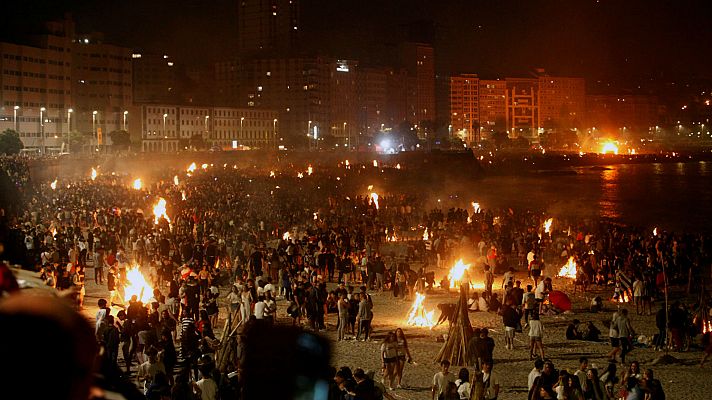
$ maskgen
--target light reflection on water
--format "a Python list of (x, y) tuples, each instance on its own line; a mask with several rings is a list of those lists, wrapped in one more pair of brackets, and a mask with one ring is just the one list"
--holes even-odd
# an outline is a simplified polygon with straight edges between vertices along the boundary
[(493, 207), (498, 208), (513, 207), (545, 210), (553, 216), (597, 219), (602, 218), (643, 227), (659, 226), (665, 230), (712, 231), (712, 183), (709, 179), (712, 163), (695, 162), (687, 163), (611, 165), (604, 170), (579, 167), (577, 175), (551, 176), (532, 175), (528, 176), (488, 177), (477, 183), (467, 196), (481, 203), (486, 208)]

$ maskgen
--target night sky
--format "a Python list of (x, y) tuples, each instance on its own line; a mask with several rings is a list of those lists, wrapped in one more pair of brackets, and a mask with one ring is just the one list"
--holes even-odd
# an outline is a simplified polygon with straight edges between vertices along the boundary
[[(523, 76), (536, 67), (542, 67), (554, 74), (618, 81), (656, 79), (712, 78), (712, 6), (702, 1), (612, 0), (472, 0), (468, 1), (382, 0), (302, 0), (302, 31), (305, 44), (314, 52), (361, 60), (366, 63), (388, 62), (396, 43), (406, 39), (433, 40), (436, 50), (437, 68), (440, 73), (475, 72), (484, 77)], [(5, 39), (25, 30), (29, 24), (72, 12), (81, 32), (104, 31), (107, 41), (146, 51), (171, 54), (184, 63), (196, 63), (228, 57), (235, 50), (236, 18), (239, 0), (156, 0), (134, 1), (102, 0), (24, 0), (3, 4), (0, 32)]]

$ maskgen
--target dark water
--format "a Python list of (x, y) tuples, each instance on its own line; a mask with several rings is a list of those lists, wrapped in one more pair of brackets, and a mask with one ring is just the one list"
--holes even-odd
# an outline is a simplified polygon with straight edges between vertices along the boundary
[(488, 177), (476, 184), (473, 196), (485, 207), (517, 207), (538, 210), (545, 210), (553, 216), (585, 218), (602, 218), (637, 226), (679, 231), (712, 231), (712, 162), (703, 162), (615, 165), (607, 166), (605, 171), (586, 168), (577, 169), (578, 175), (562, 176), (522, 176)]

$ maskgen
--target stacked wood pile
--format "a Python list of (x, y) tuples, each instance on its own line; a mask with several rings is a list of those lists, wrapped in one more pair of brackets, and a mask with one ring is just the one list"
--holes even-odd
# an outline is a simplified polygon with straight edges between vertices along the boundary
[(455, 312), (455, 316), (450, 326), (447, 339), (438, 353), (435, 359), (438, 363), (444, 360), (448, 360), (453, 365), (461, 366), (466, 365), (469, 359), (468, 350), (468, 344), (473, 334), (473, 330), (468, 315), (467, 298), (468, 298), (466, 285), (461, 285), (460, 290), (460, 297), (457, 304)]
[(229, 314), (220, 338), (221, 342), (220, 347), (216, 352), (215, 357), (217, 368), (222, 372), (233, 372), (225, 370), (230, 366), (236, 367), (239, 363), (238, 361), (237, 342), (238, 328), (242, 326), (242, 322), (239, 311)]

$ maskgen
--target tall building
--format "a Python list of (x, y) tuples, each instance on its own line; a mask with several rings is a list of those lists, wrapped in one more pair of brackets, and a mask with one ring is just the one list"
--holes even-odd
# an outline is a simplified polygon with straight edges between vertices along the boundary
[(507, 107), (506, 111), (507, 115), (507, 125), (510, 138), (517, 138), (521, 137), (533, 142), (538, 142), (539, 134), (539, 108), (538, 79), (526, 78), (506, 78), (507, 96)]
[(480, 135), (482, 139), (488, 139), (495, 132), (507, 132), (507, 88), (506, 81), (502, 80), (488, 80), (480, 79), (479, 84), (479, 109)]
[(346, 145), (352, 147), (356, 144), (355, 135), (359, 134), (357, 121), (358, 111), (358, 62), (354, 60), (338, 60), (327, 60), (328, 69), (326, 82), (328, 86), (328, 92), (326, 100), (329, 133), (335, 138), (335, 145), (341, 146)]
[(542, 70), (537, 71), (542, 73), (539, 77), (539, 116), (538, 127), (545, 129), (558, 129), (567, 130), (576, 129), (582, 127), (584, 122), (585, 102), (586, 98), (585, 83), (584, 78), (556, 77), (544, 75)]
[(10, 43), (0, 43), (0, 126), (0, 130), (11, 129), (18, 131), (25, 148), (41, 151), (49, 150), (58, 151), (66, 140), (70, 128), (68, 124), (70, 119), (68, 111), (72, 106), (72, 89), (71, 82), (72, 48), (70, 36), (73, 32), (73, 24), (53, 25), (54, 30), (50, 34), (35, 38), (26, 45)]
[[(389, 92), (388, 87), (389, 76), (392, 69), (381, 67), (366, 67), (359, 69), (357, 81), (358, 89), (358, 105), (357, 126), (353, 127), (354, 131), (361, 136), (365, 135), (372, 136), (377, 134), (387, 128), (392, 128), (392, 124), (388, 117), (387, 105)], [(353, 145), (356, 145), (356, 140), (353, 138)]]
[(238, 50), (240, 57), (268, 56), (292, 50), (298, 45), (298, 39), (300, 32), (300, 0), (240, 0), (238, 11)]
[(464, 74), (450, 77), (450, 117), (451, 133), (456, 136), (464, 139), (467, 143), (471, 143), (479, 141), (480, 121), (479, 92), (480, 80), (476, 74)]
[(175, 103), (178, 98), (178, 82), (176, 68), (175, 64), (168, 55), (163, 55), (140, 53), (132, 53), (132, 60), (133, 84), (133, 101), (137, 103), (161, 103), (168, 104)]
[(91, 144), (109, 144), (108, 134), (113, 131), (122, 130), (128, 130), (127, 120), (133, 104), (132, 97), (132, 66), (131, 49), (104, 43), (100, 34), (78, 35), (74, 41), (72, 56), (72, 93), (75, 121), (73, 125), (73, 131), (92, 134)]
[(408, 121), (415, 124), (420, 124), (424, 121), (435, 121), (436, 117), (435, 98), (435, 69), (434, 50), (432, 46), (424, 43), (416, 43), (408, 42), (401, 45), (401, 61), (403, 68), (408, 72), (407, 92), (406, 96), (407, 118)]

